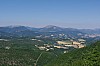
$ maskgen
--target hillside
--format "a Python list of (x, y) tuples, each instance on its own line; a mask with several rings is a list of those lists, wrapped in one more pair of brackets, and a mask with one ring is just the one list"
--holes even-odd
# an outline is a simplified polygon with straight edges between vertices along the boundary
[(56, 59), (44, 66), (100, 66), (100, 42), (96, 42), (96, 43), (88, 47), (82, 48), (83, 49), (78, 49), (74, 51), (67, 53), (63, 55), (62, 55)]
[(35, 64), (38, 57), (39, 57), (41, 53), (42, 53), (42, 54), (37, 63), (37, 66), (43, 66), (43, 65), (48, 63), (48, 62), (56, 57), (56, 55), (52, 52), (48, 52), (39, 50), (36, 46), (35, 48), (35, 45), (42, 45), (45, 43), (43, 42), (42, 42), (34, 40), (35, 41), (28, 39), (9, 39), (5, 40), (7, 39), (3, 40), (4, 39), (0, 40), (0, 66), (34, 66), (34, 62)]

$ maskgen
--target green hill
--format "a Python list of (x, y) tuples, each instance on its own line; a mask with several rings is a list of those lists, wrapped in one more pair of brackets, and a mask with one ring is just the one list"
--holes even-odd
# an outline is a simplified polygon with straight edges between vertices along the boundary
[(83, 49), (78, 49), (74, 51), (72, 51), (63, 55), (60, 56), (52, 61), (46, 65), (44, 66), (100, 66), (100, 42), (96, 42), (96, 43), (88, 47), (82, 48)]
[(34, 41), (27, 39), (22, 39), (24, 40), (20, 39), (21, 40), (17, 39), (8, 39), (8, 41), (0, 40), (0, 66), (34, 66), (34, 62), (35, 64), (38, 57), (39, 57), (41, 53), (42, 53), (42, 54), (37, 63), (37, 66), (43, 66), (43, 65), (48, 63), (48, 62), (56, 57), (56, 55), (52, 52), (41, 51), (36, 47), (34, 46), (37, 45), (43, 45), (44, 43), (45, 42)]

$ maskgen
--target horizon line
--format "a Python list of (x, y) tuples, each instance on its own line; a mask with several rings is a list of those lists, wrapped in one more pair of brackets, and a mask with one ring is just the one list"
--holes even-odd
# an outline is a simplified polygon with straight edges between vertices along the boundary
[(0, 26), (1, 27), (11, 27), (9, 26), (13, 27), (17, 27), (21, 26), (34, 28), (43, 28), (49, 26), (53, 26), (63, 28), (67, 28), (80, 29), (100, 29), (100, 28), (82, 28), (70, 27), (64, 27), (56, 25), (49, 25), (38, 27), (31, 26), (27, 25), (2, 25), (4, 26)]

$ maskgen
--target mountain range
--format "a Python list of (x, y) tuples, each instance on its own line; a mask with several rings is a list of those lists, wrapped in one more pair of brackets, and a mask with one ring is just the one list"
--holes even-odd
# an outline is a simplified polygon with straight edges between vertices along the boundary
[(58, 37), (60, 34), (62, 36), (63, 35), (67, 37), (75, 37), (73, 38), (78, 37), (81, 35), (82, 36), (86, 34), (100, 34), (100, 29), (82, 29), (68, 28), (64, 28), (56, 26), (50, 25), (47, 26), (42, 28), (36, 28), (24, 26), (12, 26), (0, 27), (0, 36), (11, 36), (9, 37), (14, 36), (23, 36), (21, 37), (25, 36), (24, 37), (29, 36), (33, 37), (31, 36), (40, 36), (41, 34), (42, 38), (44, 36), (51, 36), (52, 35), (54, 37)]

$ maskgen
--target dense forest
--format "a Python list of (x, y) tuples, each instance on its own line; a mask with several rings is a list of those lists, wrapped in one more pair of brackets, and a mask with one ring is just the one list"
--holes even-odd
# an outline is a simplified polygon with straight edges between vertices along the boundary
[(68, 53), (62, 55), (53, 60), (49, 63), (46, 65), (44, 66), (100, 66), (100, 41), (97, 42), (88, 47), (83, 48), (81, 49), (77, 49)]
[[(35, 40), (34, 41), (27, 39), (6, 39), (8, 40), (3, 41), (5, 40), (0, 40), (0, 66), (34, 66), (34, 65), (36, 62), (41, 53), (42, 53), (42, 54), (37, 63), (37, 66), (42, 66), (47, 63), (51, 60), (55, 58), (57, 56), (53, 53), (55, 52), (48, 52), (39, 50), (36, 46), (35, 48), (35, 45), (43, 45), (45, 42), (40, 41), (42, 42)], [(50, 42), (49, 39), (48, 42)]]
[[(53, 44), (51, 43), (55, 41), (48, 39), (44, 39), (30, 40), (29, 38), (25, 39), (24, 37), (24, 39), (20, 38), (21, 39), (16, 38), (18, 39), (10, 39), (4, 40), (0, 40), (0, 66), (34, 66), (36, 63), (36, 66), (81, 66), (79, 65), (84, 66), (100, 66), (100, 51), (99, 53), (100, 49), (100, 41), (97, 42), (81, 49), (77, 49), (71, 50), (64, 54), (62, 50), (61, 49), (57, 50), (59, 49), (56, 49), (52, 51), (46, 51), (40, 50), (34, 45), (39, 45), (41, 46), (46, 43), (48, 43)], [(41, 57), (38, 56), (42, 55), (41, 56)], [(40, 41), (37, 40), (42, 40)], [(38, 62), (37, 60), (38, 58)]]

